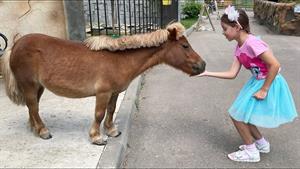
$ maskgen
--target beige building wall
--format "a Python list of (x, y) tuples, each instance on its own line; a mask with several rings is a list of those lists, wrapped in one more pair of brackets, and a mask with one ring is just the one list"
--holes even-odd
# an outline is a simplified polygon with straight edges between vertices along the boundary
[(21, 0), (0, 0), (0, 32), (7, 36), (8, 40), (8, 47), (12, 47), (14, 37), (17, 35), (19, 37), (31, 33), (41, 33), (65, 39), (67, 38), (66, 24), (65, 17), (64, 8), (64, 4), (63, 0), (27, 0), (29, 1), (24, 0), (20, 1)]
[(62, 0), (51, 1), (43, 0), (18, 1), (8, 0), (0, 0), (0, 32), (6, 35), (9, 40), (9, 47), (12, 43), (11, 39), (17, 34), (24, 35), (30, 33), (42, 33), (53, 36), (62, 38), (66, 38), (66, 27), (64, 9)]

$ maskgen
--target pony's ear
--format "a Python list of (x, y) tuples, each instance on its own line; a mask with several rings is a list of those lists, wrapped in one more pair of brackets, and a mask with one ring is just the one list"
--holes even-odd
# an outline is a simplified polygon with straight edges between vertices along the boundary
[(179, 39), (178, 32), (176, 28), (171, 28), (167, 29), (169, 32), (169, 38), (170, 40), (174, 40), (175, 41)]

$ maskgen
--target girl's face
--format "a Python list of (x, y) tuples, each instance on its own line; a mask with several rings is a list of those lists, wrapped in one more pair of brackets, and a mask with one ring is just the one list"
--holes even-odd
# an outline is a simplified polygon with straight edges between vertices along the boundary
[(223, 29), (223, 35), (230, 41), (237, 39), (238, 36), (239, 30), (238, 26), (235, 26), (233, 27), (223, 22), (221, 22), (221, 25)]

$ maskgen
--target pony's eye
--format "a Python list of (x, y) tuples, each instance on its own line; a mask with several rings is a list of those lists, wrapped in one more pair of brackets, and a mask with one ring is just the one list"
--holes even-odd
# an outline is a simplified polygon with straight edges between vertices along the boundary
[(182, 44), (182, 47), (185, 48), (189, 48), (189, 45), (185, 44)]

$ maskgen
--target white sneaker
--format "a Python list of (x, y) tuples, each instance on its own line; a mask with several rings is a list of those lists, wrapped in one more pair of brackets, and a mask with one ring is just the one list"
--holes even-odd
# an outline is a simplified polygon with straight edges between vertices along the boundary
[[(264, 153), (269, 153), (270, 151), (270, 144), (268, 141), (267, 143), (262, 145), (255, 143), (256, 147), (257, 148), (259, 152)], [(247, 145), (240, 145), (239, 148), (241, 150), (245, 150), (246, 146)]]
[(230, 154), (228, 154), (228, 158), (233, 161), (242, 162), (259, 162), (260, 160), (260, 154), (258, 150), (252, 151), (250, 151), (245, 149), (243, 150), (239, 150)]

